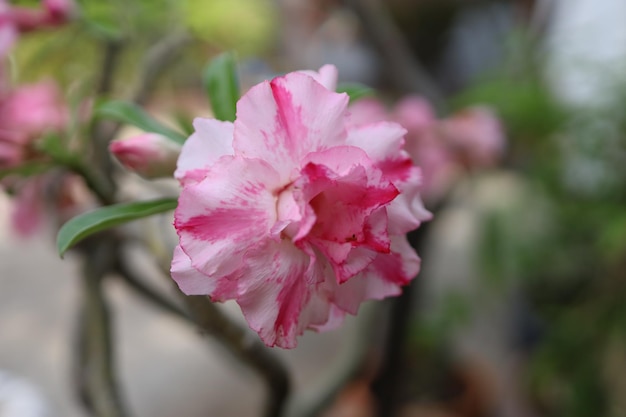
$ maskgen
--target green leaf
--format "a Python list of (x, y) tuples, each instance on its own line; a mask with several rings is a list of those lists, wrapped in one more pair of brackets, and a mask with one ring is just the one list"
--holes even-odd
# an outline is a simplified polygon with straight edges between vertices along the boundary
[(138, 106), (132, 103), (123, 101), (107, 101), (100, 105), (97, 110), (97, 114), (103, 117), (130, 124), (148, 132), (158, 133), (180, 144), (184, 143), (186, 139), (184, 135), (163, 125), (154, 119)]
[(217, 119), (225, 121), (234, 121), (236, 117), (236, 104), (240, 96), (239, 82), (238, 78), (235, 58), (233, 53), (228, 52), (219, 55), (210, 62), (204, 70), (203, 79), (203, 83), (211, 104), (214, 115)]
[(350, 104), (364, 97), (375, 96), (375, 90), (365, 85), (358, 83), (342, 83), (337, 86), (336, 91), (339, 93), (347, 93), (350, 98)]
[(177, 205), (177, 200), (170, 198), (156, 200), (119, 204), (104, 207), (82, 214), (71, 219), (62, 226), (57, 236), (57, 249), (61, 257), (69, 248), (85, 238), (95, 233), (141, 218), (175, 209)]

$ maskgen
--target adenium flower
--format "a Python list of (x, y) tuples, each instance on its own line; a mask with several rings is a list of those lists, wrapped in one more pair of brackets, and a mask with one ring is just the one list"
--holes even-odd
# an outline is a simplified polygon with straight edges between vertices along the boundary
[(325, 66), (318, 73), (294, 72), (254, 86), (237, 103), (237, 120), (233, 123), (199, 118), (194, 121), (195, 132), (184, 145), (175, 174), (182, 186), (174, 224), (180, 239), (172, 263), (172, 276), (184, 293), (191, 295), (209, 295), (213, 301), (236, 300), (250, 326), (268, 346), (296, 347), (296, 338), (306, 329), (325, 330), (338, 326), (346, 313), (355, 314), (363, 301), (396, 295), (419, 272), (420, 260), (404, 236), (430, 217), (419, 197), (420, 172), (403, 149), (405, 129), (396, 123), (378, 122), (355, 127), (349, 124), (348, 95), (332, 92), (337, 73), (333, 66)]
[(145, 133), (133, 137), (112, 141), (109, 147), (110, 151), (123, 166), (129, 170), (138, 174), (145, 178), (171, 177), (175, 171), (177, 162), (181, 149), (180, 145), (161, 135), (154, 133)]

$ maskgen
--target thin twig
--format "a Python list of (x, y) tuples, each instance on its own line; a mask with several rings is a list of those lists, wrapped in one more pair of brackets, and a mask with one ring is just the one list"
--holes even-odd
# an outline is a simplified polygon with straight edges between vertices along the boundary
[(118, 262), (116, 266), (116, 271), (127, 285), (128, 285), (139, 295), (156, 306), (178, 318), (190, 324), (197, 325), (190, 314), (161, 294), (147, 285), (123, 260), (123, 258), (118, 256)]
[(431, 102), (438, 112), (443, 113), (445, 109), (445, 101), (444, 96), (418, 60), (411, 51), (404, 37), (395, 24), (389, 12), (384, 6), (380, 0), (344, 0), (345, 4), (358, 16), (371, 42), (382, 58), (391, 80), (399, 90), (422, 94)]
[(132, 101), (139, 105), (143, 105), (147, 102), (155, 84), (165, 68), (174, 61), (174, 59), (191, 40), (191, 38), (187, 33), (181, 32), (176, 32), (164, 37), (150, 48), (146, 54), (143, 60), (135, 89), (133, 90)]

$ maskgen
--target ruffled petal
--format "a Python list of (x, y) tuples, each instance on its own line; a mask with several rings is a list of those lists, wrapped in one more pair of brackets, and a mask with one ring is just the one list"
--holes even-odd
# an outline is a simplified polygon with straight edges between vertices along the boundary
[(251, 158), (259, 158), (266, 161), (278, 171), (282, 180), (286, 182), (290, 180), (295, 168), (300, 167), (302, 159), (309, 153), (340, 144), (345, 135), (344, 120), (348, 98), (347, 94), (338, 94), (328, 90), (309, 76), (301, 73), (291, 73), (271, 81), (262, 83), (250, 89), (238, 102), (233, 145), (236, 154)]
[(343, 310), (351, 314), (356, 314), (360, 304), (364, 301), (398, 295), (402, 291), (401, 287), (407, 284), (418, 274), (420, 267), (420, 260), (417, 255), (404, 236), (396, 236), (391, 238), (391, 252), (387, 254), (379, 254), (373, 262), (360, 274), (338, 286), (335, 292), (334, 303)]
[(233, 155), (233, 124), (230, 122), (226, 122), (213, 119), (195, 118), (194, 123), (195, 133), (191, 135), (184, 145), (179, 158), (174, 176), (182, 182), (189, 181), (197, 181), (203, 178), (207, 169), (211, 166), (221, 157), (225, 155)]
[(349, 128), (346, 140), (346, 144), (363, 149), (371, 159), (377, 163), (381, 163), (386, 160), (391, 159), (396, 159), (404, 144), (404, 136), (407, 132), (405, 128), (396, 123), (388, 122), (377, 122), (375, 123), (365, 124), (357, 127)]
[(310, 76), (326, 88), (331, 91), (335, 91), (337, 86), (338, 76), (338, 72), (337, 68), (333, 65), (328, 64), (323, 66), (317, 71), (306, 70), (298, 71), (299, 72)]
[(385, 178), (392, 182), (400, 192), (397, 198), (388, 206), (389, 224), (389, 233), (394, 234), (404, 234), (415, 229), (424, 221), (430, 220), (432, 216), (424, 207), (420, 195), (422, 184), (422, 177), (420, 169), (414, 164), (407, 152), (403, 151), (405, 129), (396, 123), (384, 122), (380, 122), (349, 129), (347, 141), (350, 145), (362, 147), (382, 172)]
[(173, 278), (182, 292), (188, 295), (204, 295), (211, 294), (216, 288), (217, 281), (209, 278), (195, 269), (191, 264), (191, 260), (178, 244), (174, 250), (172, 263), (170, 271)]
[(227, 276), (242, 268), (243, 257), (246, 252), (253, 249), (269, 237), (269, 232), (276, 219), (276, 198), (273, 192), (277, 185), (277, 173), (263, 161), (224, 156), (213, 165), (201, 181), (185, 185), (179, 198), (179, 203), (175, 213), (175, 226), (179, 236), (181, 247), (191, 260), (192, 266), (202, 273), (215, 279)]
[(237, 300), (250, 327), (258, 333), (265, 344), (269, 346), (278, 346), (284, 348), (294, 348), (297, 344), (297, 336), (301, 335), (307, 328), (326, 323), (328, 319), (330, 306), (326, 289), (326, 279), (323, 266), (316, 262), (316, 258), (311, 251), (305, 252), (294, 246), (290, 241), (284, 239), (279, 241), (267, 241), (262, 250), (245, 258), (250, 272), (240, 279), (239, 296)]

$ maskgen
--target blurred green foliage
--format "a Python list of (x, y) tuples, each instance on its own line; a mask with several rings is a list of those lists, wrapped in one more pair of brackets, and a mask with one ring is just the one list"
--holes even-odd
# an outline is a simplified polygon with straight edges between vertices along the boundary
[(267, 51), (275, 42), (277, 18), (276, 4), (270, 0), (180, 0), (183, 9), (185, 22), (195, 35), (209, 42), (216, 44), (222, 50), (235, 50), (243, 55), (247, 55)]
[[(551, 417), (618, 416), (610, 413), (616, 400), (610, 393), (615, 382), (607, 379), (604, 370), (612, 365), (606, 353), (617, 335), (618, 340), (626, 339), (626, 178), (626, 113), (624, 106), (626, 87), (615, 85), (616, 101), (614, 106), (578, 107), (560, 103), (542, 77), (542, 58), (536, 45), (526, 45), (514, 55), (516, 64), (505, 63), (503, 69), (472, 86), (453, 100), (455, 108), (477, 103), (491, 104), (502, 118), (510, 141), (508, 165), (522, 175), (533, 190), (529, 197), (487, 220), (483, 235), (482, 262), (485, 275), (503, 280), (516, 279), (522, 286), (542, 324), (542, 332), (538, 343), (531, 351), (528, 384), (543, 415)], [(543, 230), (532, 235), (523, 230), (530, 222), (523, 220), (524, 215), (539, 209), (534, 218), (543, 217)]]

